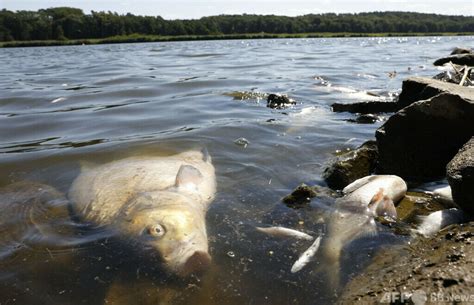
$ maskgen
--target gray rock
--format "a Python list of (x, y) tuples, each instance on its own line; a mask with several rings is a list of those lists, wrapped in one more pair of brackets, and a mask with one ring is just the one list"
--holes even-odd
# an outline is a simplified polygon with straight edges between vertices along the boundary
[(376, 141), (367, 141), (358, 148), (356, 150), (348, 152), (338, 157), (336, 161), (324, 170), (323, 177), (330, 188), (335, 189), (342, 189), (349, 184), (358, 179), (370, 175), (374, 171), (378, 155)]
[[(418, 95), (424, 96), (444, 89), (444, 92), (426, 100), (416, 102), (395, 114), (381, 127), (377, 130), (376, 135), (379, 156), (377, 168), (377, 173), (386, 173), (398, 175), (408, 181), (429, 181), (445, 176), (447, 164), (454, 156), (462, 145), (468, 141), (474, 133), (474, 90), (433, 80), (423, 80), (418, 86), (424, 89)], [(409, 94), (404, 92), (401, 97)]]
[(474, 53), (467, 53), (463, 54), (457, 54), (438, 59), (433, 64), (436, 66), (441, 66), (449, 62), (451, 62), (454, 64), (461, 65), (474, 66)]
[(462, 54), (474, 53), (473, 52), (473, 50), (469, 48), (457, 47), (455, 47), (451, 53), (451, 55)]
[(399, 96), (398, 103), (401, 109), (412, 104), (412, 103), (417, 101), (429, 99), (441, 93), (446, 92), (451, 92), (454, 94), (458, 94), (461, 96), (468, 96), (473, 97), (473, 90), (469, 88), (462, 87), (458, 85), (437, 80), (429, 78), (419, 77), (411, 77), (403, 81), (402, 87), (402, 91)]
[(474, 184), (474, 135), (459, 151), (453, 159), (451, 160), (447, 166), (447, 178), (452, 190), (452, 195), (456, 204), (466, 212), (474, 216), (474, 194), (473, 190)]

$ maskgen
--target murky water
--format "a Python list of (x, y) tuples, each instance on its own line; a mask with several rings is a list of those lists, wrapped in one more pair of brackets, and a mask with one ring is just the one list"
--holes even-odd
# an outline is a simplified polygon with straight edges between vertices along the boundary
[[(291, 226), (315, 235), (323, 229), (316, 205), (298, 210), (287, 209), (279, 200), (300, 183), (323, 184), (320, 176), (325, 165), (338, 149), (352, 148), (373, 137), (375, 129), (383, 123), (360, 125), (347, 122), (354, 115), (331, 113), (331, 103), (373, 99), (387, 100), (400, 90), (402, 78), (413, 75), (434, 75), (438, 70), (430, 65), (437, 57), (448, 54), (452, 47), (468, 45), (472, 37), (415, 38), (311, 39), (184, 42), (14, 49), (0, 49), (0, 170), (1, 201), (0, 232), (0, 304), (321, 304), (335, 301), (334, 292), (325, 287), (325, 274), (318, 271), (317, 260), (298, 273), (290, 273), (291, 266), (298, 256), (311, 242), (285, 241), (269, 238), (254, 230), (254, 226), (269, 224)], [(105, 229), (95, 229), (70, 217), (67, 191), (80, 169), (79, 161), (101, 163), (133, 155), (158, 155), (207, 146), (217, 171), (218, 194), (207, 215), (208, 230), (214, 266), (205, 275), (186, 280), (171, 277), (161, 270), (159, 262), (140, 253)], [(401, 239), (386, 231), (380, 237), (364, 239), (346, 248), (342, 269), (346, 280), (359, 271), (382, 242), (396, 242)], [(284, 111), (266, 108), (265, 93), (284, 92), (297, 101), (297, 105)], [(248, 145), (237, 145), (234, 140), (245, 137)], [(396, 77), (388, 77), (396, 70)]]

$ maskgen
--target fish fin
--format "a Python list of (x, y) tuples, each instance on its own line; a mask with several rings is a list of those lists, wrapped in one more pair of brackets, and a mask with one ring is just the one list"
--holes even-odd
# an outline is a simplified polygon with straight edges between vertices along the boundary
[(209, 153), (209, 152), (206, 147), (203, 147), (201, 150), (202, 155), (202, 159), (204, 162), (211, 163), (211, 157)]
[(179, 169), (176, 177), (175, 186), (178, 187), (188, 185), (190, 184), (197, 185), (200, 183), (203, 178), (202, 174), (198, 169), (193, 166), (189, 165), (182, 165)]
[(384, 198), (384, 189), (382, 188), (380, 188), (378, 192), (373, 196), (368, 204), (368, 208), (375, 214), (381, 202)]
[(348, 185), (343, 189), (343, 193), (346, 194), (351, 193), (366, 184), (377, 178), (376, 176), (365, 176), (367, 177), (360, 178)]

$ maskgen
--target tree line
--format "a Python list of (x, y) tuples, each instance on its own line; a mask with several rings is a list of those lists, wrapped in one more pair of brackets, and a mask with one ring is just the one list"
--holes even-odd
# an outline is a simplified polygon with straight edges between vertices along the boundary
[(136, 34), (170, 36), (193, 35), (213, 35), (259, 33), (282, 34), (339, 32), (356, 33), (421, 33), (474, 32), (474, 18), (465, 16), (451, 16), (431, 14), (400, 12), (381, 12), (350, 14), (312, 14), (295, 17), (268, 15), (221, 15), (189, 20), (166, 20), (159, 16), (139, 16), (128, 13), (123, 15), (112, 12), (99, 12), (93, 11), (89, 14), (85, 14), (81, 9), (66, 7), (59, 7), (33, 11), (11, 11), (4, 9), (0, 11), (0, 41), (56, 40), (104, 38), (114, 36)]

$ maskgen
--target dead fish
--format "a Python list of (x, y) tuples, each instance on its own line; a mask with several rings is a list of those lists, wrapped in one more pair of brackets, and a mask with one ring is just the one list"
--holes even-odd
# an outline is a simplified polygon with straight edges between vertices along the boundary
[(131, 157), (101, 165), (84, 167), (69, 191), (69, 196), (77, 213), (84, 220), (102, 226), (108, 226), (122, 237), (135, 242), (143, 248), (159, 255), (166, 269), (175, 274), (185, 276), (205, 269), (210, 265), (211, 259), (208, 250), (205, 216), (208, 206), (214, 199), (216, 187), (215, 169), (207, 152), (192, 150), (175, 155), (162, 157), (152, 156)]
[(304, 252), (301, 255), (298, 259), (293, 265), (290, 272), (294, 273), (298, 272), (310, 262), (312, 261), (319, 248), (321, 240), (321, 236), (318, 236), (311, 246)]
[(406, 183), (400, 177), (391, 175), (376, 175), (365, 177), (357, 180), (350, 184), (343, 190), (344, 196), (336, 200), (334, 207), (334, 211), (329, 215), (326, 238), (322, 241), (322, 254), (326, 262), (325, 266), (328, 275), (331, 287), (336, 288), (339, 286), (340, 256), (343, 248), (353, 241), (364, 236), (377, 234), (377, 230), (374, 216), (385, 216), (396, 217), (396, 213), (394, 203), (403, 198), (407, 189)]
[(314, 238), (310, 235), (300, 231), (288, 228), (282, 227), (256, 227), (256, 230), (271, 236), (273, 237), (282, 238), (293, 238), (303, 240), (313, 240)]
[(425, 237), (429, 237), (435, 234), (440, 230), (449, 225), (453, 224), (462, 223), (468, 220), (468, 217), (463, 211), (456, 208), (452, 208), (444, 210), (437, 211), (432, 213), (427, 216), (420, 216), (421, 222), (415, 231), (415, 233), (421, 234)]
[(433, 194), (435, 198), (445, 205), (445, 207), (455, 207), (456, 205), (453, 200), (451, 187), (448, 185), (446, 186), (433, 189)]

